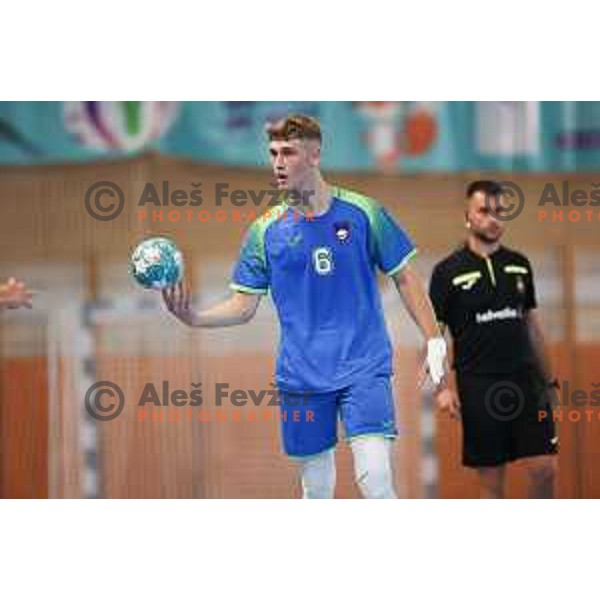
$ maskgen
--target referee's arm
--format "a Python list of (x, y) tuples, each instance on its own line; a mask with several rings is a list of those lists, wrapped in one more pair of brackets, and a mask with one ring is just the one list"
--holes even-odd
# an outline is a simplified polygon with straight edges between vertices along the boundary
[(541, 321), (538, 309), (532, 308), (526, 312), (526, 320), (532, 347), (538, 364), (542, 372), (542, 374), (546, 382), (549, 383), (553, 381), (553, 372), (545, 338), (543, 333)]
[(543, 377), (548, 385), (555, 380), (552, 374), (553, 372), (545, 338), (543, 333), (541, 320), (539, 312), (537, 308), (537, 297), (532, 266), (528, 259), (525, 258), (525, 263), (530, 275), (527, 279), (525, 291), (525, 316), (531, 345), (536, 361)]

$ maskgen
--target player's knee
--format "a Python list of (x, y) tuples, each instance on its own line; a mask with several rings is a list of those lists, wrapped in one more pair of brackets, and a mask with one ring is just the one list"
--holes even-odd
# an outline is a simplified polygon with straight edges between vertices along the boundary
[(382, 466), (374, 467), (372, 466), (361, 469), (357, 469), (356, 476), (356, 481), (363, 497), (367, 499), (394, 499), (396, 496), (393, 485), (390, 469)]
[(382, 438), (370, 438), (362, 440), (355, 440), (352, 444), (354, 454), (355, 472), (355, 479), (362, 495), (366, 499), (392, 499), (396, 498), (393, 482), (393, 477), (389, 455), (389, 441)]
[(330, 499), (334, 497), (335, 483), (336, 476), (334, 450), (329, 450), (313, 458), (305, 459), (300, 461), (300, 472), (303, 495), (303, 499)]

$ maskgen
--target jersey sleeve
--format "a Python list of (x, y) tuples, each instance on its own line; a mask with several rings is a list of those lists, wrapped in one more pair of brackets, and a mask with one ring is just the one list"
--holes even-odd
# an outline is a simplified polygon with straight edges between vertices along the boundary
[(449, 289), (448, 281), (443, 269), (438, 264), (434, 269), (430, 280), (429, 291), (430, 299), (438, 322), (448, 324), (448, 311)]
[(237, 262), (234, 268), (230, 288), (236, 291), (254, 294), (267, 294), (269, 286), (269, 277), (266, 259), (266, 254), (264, 244), (264, 232), (254, 223), (248, 230), (244, 238)]
[(384, 207), (378, 206), (375, 212), (373, 221), (374, 255), (376, 264), (384, 274), (391, 276), (401, 271), (408, 262), (417, 252), (417, 250), (412, 241), (406, 233), (391, 216)]

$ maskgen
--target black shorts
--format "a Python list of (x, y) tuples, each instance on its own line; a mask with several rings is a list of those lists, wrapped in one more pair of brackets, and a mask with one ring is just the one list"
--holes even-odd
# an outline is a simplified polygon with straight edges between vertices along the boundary
[(558, 442), (552, 417), (552, 410), (548, 409), (542, 379), (533, 368), (526, 368), (517, 372), (501, 375), (457, 373), (457, 384), (461, 407), (463, 438), (463, 465), (471, 467), (498, 466), (521, 458), (539, 455), (554, 454), (558, 451)]

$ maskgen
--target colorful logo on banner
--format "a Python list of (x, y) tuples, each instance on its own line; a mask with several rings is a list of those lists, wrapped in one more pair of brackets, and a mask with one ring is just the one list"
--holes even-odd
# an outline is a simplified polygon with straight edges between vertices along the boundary
[(174, 121), (178, 110), (178, 103), (173, 102), (145, 101), (85, 101), (83, 102), (65, 102), (64, 113), (65, 126), (68, 132), (72, 133), (77, 141), (86, 147), (98, 150), (116, 150), (131, 152), (139, 150), (158, 140), (167, 132)]
[(435, 103), (404, 102), (398, 101), (363, 101), (354, 103), (358, 111), (366, 122), (366, 130), (363, 135), (363, 140), (377, 167), (382, 170), (392, 170), (396, 168), (404, 155), (413, 157), (426, 154), (436, 142), (438, 131), (438, 126)]

